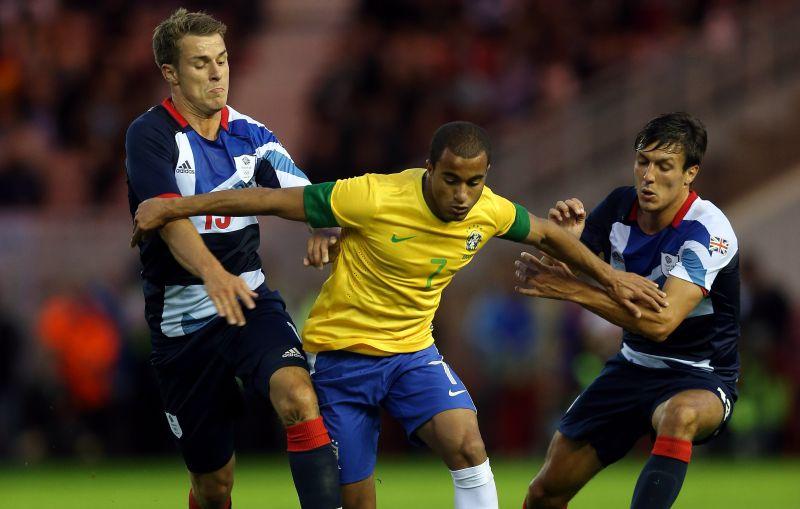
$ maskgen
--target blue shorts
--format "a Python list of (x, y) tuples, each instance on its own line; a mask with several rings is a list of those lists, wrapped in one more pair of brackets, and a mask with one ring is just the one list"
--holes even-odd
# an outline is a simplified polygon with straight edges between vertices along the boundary
[(384, 408), (401, 423), (412, 443), (422, 445), (413, 433), (439, 412), (461, 408), (477, 411), (474, 403), (460, 379), (443, 360), (436, 347), (433, 345), (421, 351), (384, 357), (370, 356), (343, 351), (331, 351), (309, 354), (312, 377), (318, 397), (322, 415), (334, 445), (338, 450), (341, 484), (350, 484), (371, 476), (375, 466), (380, 425), (380, 407)]
[(228, 325), (225, 319), (217, 317), (199, 330), (181, 337), (166, 337), (153, 334), (151, 362), (155, 369), (168, 423), (189, 470), (194, 473), (206, 473), (216, 471), (229, 461), (234, 451), (234, 424), (243, 411), (246, 396), (252, 396), (259, 401), (269, 401), (269, 379), (276, 370), (287, 366), (308, 367), (299, 339), (283, 302), (277, 292), (269, 292), (256, 299), (256, 308), (252, 310), (243, 308), (246, 324), (242, 327)]
[(730, 385), (713, 373), (694, 369), (662, 369), (643, 367), (630, 362), (619, 354), (609, 360), (599, 376), (574, 401), (560, 421), (559, 431), (572, 440), (586, 440), (594, 447), (602, 464), (607, 466), (621, 459), (643, 435), (654, 432), (651, 419), (656, 407), (676, 394), (690, 389), (705, 389), (715, 394), (721, 400), (725, 412), (721, 424), (709, 438), (695, 443), (701, 443), (717, 435), (724, 427), (730, 418), (737, 395), (735, 387)]

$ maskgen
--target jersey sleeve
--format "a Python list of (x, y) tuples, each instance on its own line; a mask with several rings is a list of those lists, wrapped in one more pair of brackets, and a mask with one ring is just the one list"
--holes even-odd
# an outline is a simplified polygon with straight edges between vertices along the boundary
[(668, 276), (673, 276), (686, 281), (694, 283), (700, 287), (705, 295), (709, 293), (718, 273), (730, 263), (738, 251), (738, 241), (729, 223), (725, 221), (716, 221), (706, 227), (698, 221), (692, 228), (679, 249), (678, 256), (678, 261), (669, 272)]
[(129, 128), (126, 134), (126, 168), (130, 189), (137, 200), (141, 201), (158, 196), (177, 196), (181, 195), (175, 176), (176, 146), (168, 131), (161, 129), (153, 122), (149, 122), (141, 118), (135, 121)]
[(259, 161), (258, 170), (256, 174), (256, 182), (260, 187), (283, 188), (307, 186), (311, 183), (305, 173), (297, 167), (290, 155), (272, 132), (259, 124), (255, 134), (257, 143), (256, 156)]
[(495, 204), (497, 215), (496, 219), (498, 228), (496, 236), (500, 238), (517, 242), (521, 242), (529, 235), (531, 226), (529, 213), (526, 208), (503, 197), (492, 193), (492, 198)]
[(317, 228), (340, 226), (358, 229), (364, 227), (375, 215), (378, 209), (378, 199), (377, 184), (370, 174), (362, 176), (325, 183), (309, 185), (304, 191), (304, 208), (310, 226)]

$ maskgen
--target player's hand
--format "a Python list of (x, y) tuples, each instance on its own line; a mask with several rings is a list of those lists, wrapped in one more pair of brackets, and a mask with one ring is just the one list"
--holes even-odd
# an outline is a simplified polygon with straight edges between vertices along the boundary
[(242, 326), (246, 323), (241, 305), (242, 303), (249, 309), (254, 309), (256, 293), (249, 288), (243, 279), (232, 274), (220, 267), (203, 276), (203, 281), (207, 292), (217, 310), (218, 315), (225, 318), (228, 324)]
[(303, 261), (304, 266), (312, 266), (321, 270), (325, 264), (331, 263), (335, 260), (339, 253), (340, 240), (341, 234), (341, 228), (327, 228), (325, 229), (315, 229), (307, 242), (307, 254)]
[(130, 247), (134, 247), (151, 232), (162, 227), (169, 219), (168, 211), (170, 199), (166, 198), (151, 198), (140, 203), (134, 217), (134, 229), (130, 243)]
[(660, 313), (662, 309), (669, 306), (665, 293), (661, 291), (655, 282), (633, 273), (617, 270), (612, 270), (611, 278), (605, 289), (609, 296), (627, 309), (635, 318), (640, 318), (642, 314), (636, 303), (640, 303), (649, 307), (654, 311)]
[(545, 260), (540, 259), (527, 252), (523, 252), (515, 263), (515, 279), (518, 284), (514, 290), (524, 295), (554, 299), (563, 299), (575, 291), (580, 283), (567, 265), (562, 262), (549, 258)]
[(548, 219), (558, 225), (567, 230), (579, 239), (585, 226), (586, 212), (583, 204), (578, 198), (571, 198), (556, 203), (554, 207), (549, 210), (548, 215)]

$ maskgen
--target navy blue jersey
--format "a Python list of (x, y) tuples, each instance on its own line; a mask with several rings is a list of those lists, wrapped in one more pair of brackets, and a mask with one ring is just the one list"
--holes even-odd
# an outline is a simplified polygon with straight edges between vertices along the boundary
[[(222, 111), (218, 138), (212, 142), (200, 136), (176, 110), (170, 98), (161, 102), (131, 123), (126, 136), (126, 167), (128, 180), (130, 209), (133, 216), (140, 202), (151, 197), (187, 196), (215, 191), (259, 186), (274, 188), (308, 185), (308, 179), (297, 167), (273, 134), (263, 125), (227, 106)], [(216, 309), (207, 294), (201, 280), (187, 271), (175, 260), (165, 242), (156, 234), (140, 244), (147, 321), (154, 333), (172, 337), (188, 334), (200, 328), (216, 316)], [(206, 245), (227, 271), (241, 276), (254, 291), (266, 281), (258, 253), (259, 229), (256, 217), (231, 217), (198, 216), (190, 218)]]
[(701, 199), (693, 190), (668, 227), (652, 235), (645, 234), (637, 224), (638, 201), (634, 187), (623, 187), (615, 190), (590, 213), (581, 241), (617, 269), (635, 273), (657, 282), (662, 289), (668, 277), (676, 277), (696, 284), (703, 290), (704, 298), (664, 342), (659, 343), (625, 330), (621, 353), (628, 360), (637, 364), (657, 368), (687, 368), (713, 371), (725, 381), (735, 381), (738, 376), (739, 361), (737, 347), (739, 335), (739, 260), (737, 239), (726, 216), (711, 202)]

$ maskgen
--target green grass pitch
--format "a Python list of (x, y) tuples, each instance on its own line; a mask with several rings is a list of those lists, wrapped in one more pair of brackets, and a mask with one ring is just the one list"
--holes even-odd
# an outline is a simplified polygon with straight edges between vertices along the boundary
[[(19, 509), (185, 509), (189, 482), (181, 464), (176, 459), (128, 462), (106, 462), (90, 465), (67, 462), (28, 467), (7, 464), (0, 469), (0, 508)], [(800, 460), (730, 460), (697, 458), (690, 466), (686, 482), (674, 508), (731, 509), (800, 509)], [(413, 455), (408, 457), (382, 458), (376, 471), (379, 509), (419, 509), (452, 507), (452, 489), (449, 475), (443, 466), (428, 456)], [(245, 455), (238, 459), (234, 504), (235, 509), (298, 508), (287, 463), (281, 458), (259, 458)], [(570, 509), (627, 508), (636, 478), (644, 458), (613, 465), (593, 480), (570, 505)], [(492, 460), (502, 508), (519, 509), (528, 481), (542, 463), (540, 458), (525, 460)]]

